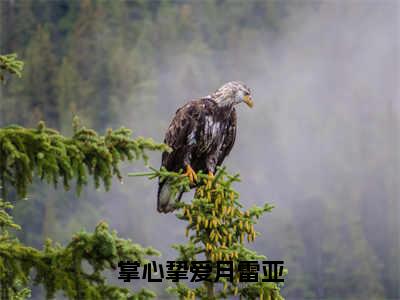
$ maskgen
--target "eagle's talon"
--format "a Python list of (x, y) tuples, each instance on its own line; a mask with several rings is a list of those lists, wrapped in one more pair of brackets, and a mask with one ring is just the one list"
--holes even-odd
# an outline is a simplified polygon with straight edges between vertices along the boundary
[(195, 183), (197, 180), (197, 176), (196, 172), (192, 169), (190, 165), (187, 165), (186, 168), (186, 172), (183, 174), (188, 177), (191, 184)]
[(207, 185), (206, 183), (207, 188), (211, 188), (212, 183), (215, 177), (213, 173), (210, 171), (208, 172)]

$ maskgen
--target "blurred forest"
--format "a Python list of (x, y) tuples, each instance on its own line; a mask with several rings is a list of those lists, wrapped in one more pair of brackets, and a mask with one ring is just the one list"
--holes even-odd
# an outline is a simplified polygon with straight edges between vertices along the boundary
[[(236, 186), (249, 206), (267, 201), (275, 205), (274, 213), (263, 220), (257, 229), (263, 233), (255, 244), (256, 250), (272, 259), (284, 260), (288, 272), (282, 294), (288, 299), (400, 299), (399, 179), (400, 174), (399, 87), (399, 5), (397, 1), (238, 1), (234, 0), (172, 1), (95, 1), (89, 0), (30, 1), (1, 0), (0, 5), (0, 53), (16, 52), (26, 65), (21, 80), (6, 80), (0, 88), (0, 126), (15, 124), (34, 127), (40, 119), (67, 135), (72, 133), (71, 123), (74, 115), (78, 115), (84, 124), (97, 130), (124, 125), (139, 134), (161, 141), (175, 110), (187, 100), (211, 93), (223, 83), (230, 80), (242, 80), (253, 90), (254, 110), (238, 108), (238, 135), (235, 147), (226, 163), (229, 170), (240, 172), (244, 182)], [(64, 193), (38, 183), (29, 192), (29, 200), (16, 202), (15, 219), (24, 229), (19, 238), (28, 245), (41, 246), (47, 236), (63, 244), (72, 233), (82, 228), (93, 229), (100, 218), (104, 219), (123, 236), (145, 246), (150, 245), (161, 251), (166, 259), (174, 257), (170, 244), (184, 240), (181, 223), (171, 215), (157, 215), (156, 210), (156, 186), (146, 180), (126, 178), (123, 185), (115, 183), (110, 193), (86, 191), (78, 199), (74, 192)], [(124, 173), (144, 168), (136, 164), (124, 166)], [(151, 164), (158, 167), (160, 154), (151, 156)], [(162, 294), (163, 288), (156, 284), (152, 288)]]

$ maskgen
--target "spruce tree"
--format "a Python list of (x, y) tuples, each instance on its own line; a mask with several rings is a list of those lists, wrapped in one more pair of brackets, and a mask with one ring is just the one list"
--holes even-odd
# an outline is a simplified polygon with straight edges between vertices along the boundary
[[(36, 275), (33, 283), (43, 285), (46, 289), (47, 298), (52, 298), (59, 289), (70, 299), (134, 299), (138, 297), (153, 297), (154, 293), (147, 290), (134, 293), (126, 289), (108, 285), (105, 277), (101, 272), (107, 269), (115, 269), (119, 260), (134, 260), (144, 263), (147, 256), (160, 254), (152, 248), (144, 248), (127, 240), (119, 238), (115, 232), (109, 230), (106, 222), (100, 222), (93, 233), (81, 232), (77, 233), (69, 244), (63, 247), (48, 240), (42, 251), (22, 244), (15, 238), (10, 229), (21, 229), (13, 221), (9, 211), (12, 207), (8, 201), (0, 200), (0, 282), (2, 299), (17, 299), (29, 293), (23, 287), (31, 283), (30, 273), (34, 268)], [(95, 131), (79, 126), (76, 119), (73, 138), (68, 138), (49, 128), (41, 121), (36, 129), (13, 126), (0, 129), (0, 184), (2, 188), (2, 198), (7, 200), (7, 192), (13, 187), (21, 198), (25, 196), (34, 176), (58, 186), (60, 178), (65, 189), (69, 189), (72, 180), (76, 180), (77, 193), (88, 183), (89, 176), (93, 178), (97, 188), (102, 182), (107, 190), (110, 186), (112, 177), (121, 178), (119, 167), (120, 162), (126, 160), (147, 160), (147, 150), (167, 150), (166, 145), (154, 143), (151, 139), (138, 138), (131, 139), (129, 130), (123, 128), (114, 131), (110, 129), (105, 136), (100, 136)], [(89, 272), (82, 267), (84, 260), (91, 265), (93, 271)]]
[[(200, 285), (194, 287), (178, 282), (175, 287), (168, 288), (168, 292), (176, 295), (181, 299), (223, 299), (235, 296), (245, 299), (261, 299), (282, 300), (280, 293), (281, 283), (270, 282), (266, 280), (274, 274), (263, 273), (263, 269), (259, 263), (260, 269), (256, 272), (258, 276), (257, 282), (242, 283), (240, 279), (241, 266), (244, 262), (253, 261), (265, 261), (266, 257), (246, 247), (245, 242), (252, 243), (260, 233), (255, 230), (256, 221), (266, 212), (270, 212), (273, 207), (267, 203), (262, 207), (254, 206), (245, 210), (239, 200), (239, 193), (233, 189), (232, 184), (239, 181), (239, 175), (230, 175), (222, 167), (212, 179), (200, 171), (197, 175), (198, 184), (194, 197), (189, 203), (179, 202), (175, 204), (176, 212), (176, 217), (187, 222), (185, 235), (188, 239), (187, 244), (177, 244), (172, 247), (178, 251), (177, 261), (190, 263), (204, 260), (211, 261), (212, 271), (209, 277), (210, 282), (205, 281)], [(152, 179), (168, 180), (173, 194), (177, 194), (180, 190), (190, 191), (190, 183), (188, 178), (180, 173), (169, 172), (163, 168), (159, 170), (153, 169), (149, 173), (133, 173), (129, 176), (146, 176)], [(223, 278), (217, 280), (216, 267), (219, 261), (232, 261), (234, 277), (232, 281)], [(286, 273), (286, 269), (280, 274), (275, 275), (282, 278)]]

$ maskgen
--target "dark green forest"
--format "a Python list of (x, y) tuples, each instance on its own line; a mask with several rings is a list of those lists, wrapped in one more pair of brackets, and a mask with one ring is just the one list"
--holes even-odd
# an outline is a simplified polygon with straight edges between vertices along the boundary
[[(284, 260), (288, 272), (281, 294), (288, 299), (400, 299), (399, 179), (400, 174), (399, 141), (399, 60), (398, 37), (399, 6), (396, 1), (368, 2), (320, 1), (238, 1), (234, 0), (174, 1), (91, 1), (2, 0), (0, 4), (0, 54), (15, 53), (25, 63), (21, 79), (5, 74), (0, 89), (0, 128), (14, 124), (35, 128), (40, 120), (67, 136), (73, 134), (72, 119), (78, 115), (82, 124), (99, 132), (123, 126), (133, 129), (134, 135), (150, 137), (160, 142), (176, 109), (188, 100), (209, 94), (228, 80), (242, 80), (252, 89), (255, 106), (253, 110), (238, 109), (238, 140), (226, 163), (229, 170), (239, 171), (244, 182), (235, 185), (247, 207), (268, 202), (275, 206), (272, 214), (260, 220), (255, 229), (262, 232), (253, 247), (271, 259)], [(113, 179), (109, 193), (104, 193), (103, 187), (83, 189), (79, 198), (73, 188), (66, 192), (35, 180), (22, 199), (11, 189), (7, 200), (13, 203), (13, 220), (24, 229), (16, 234), (23, 243), (41, 248), (47, 238), (65, 245), (73, 234), (82, 229), (93, 232), (102, 218), (123, 237), (160, 250), (165, 260), (176, 257), (170, 245), (184, 240), (183, 223), (170, 215), (159, 215), (156, 211), (156, 189), (154, 180), (125, 177), (128, 172), (143, 171), (143, 163), (125, 164), (121, 168), (122, 180)], [(160, 152), (150, 153), (149, 163), (157, 167), (160, 162)], [(155, 284), (148, 286), (161, 297), (167, 297), (163, 286)], [(32, 299), (41, 299), (43, 288), (33, 287)], [(116, 276), (108, 274), (111, 281), (117, 282)]]

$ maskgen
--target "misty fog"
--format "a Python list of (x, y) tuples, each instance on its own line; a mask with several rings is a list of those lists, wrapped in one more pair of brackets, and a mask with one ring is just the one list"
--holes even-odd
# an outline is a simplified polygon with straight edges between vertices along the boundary
[[(135, 135), (146, 136), (162, 141), (166, 130), (177, 109), (189, 100), (210, 94), (227, 81), (240, 80), (250, 87), (255, 104), (252, 110), (243, 105), (238, 107), (238, 131), (235, 146), (224, 163), (230, 173), (240, 173), (242, 181), (234, 186), (240, 193), (242, 202), (248, 207), (268, 202), (275, 206), (272, 212), (263, 217), (256, 229), (262, 234), (252, 247), (269, 258), (284, 260), (288, 273), (282, 293), (287, 299), (388, 299), (400, 299), (400, 252), (399, 195), (400, 190), (399, 123), (400, 112), (399, 91), (399, 6), (397, 1), (295, 1), (287, 2), (283, 19), (278, 28), (257, 25), (229, 36), (227, 47), (219, 47), (217, 38), (213, 51), (204, 46), (208, 35), (199, 36), (198, 31), (210, 21), (226, 22), (230, 15), (212, 15), (207, 8), (207, 1), (189, 1), (188, 16), (190, 24), (183, 37), (173, 38), (179, 42), (161, 45), (146, 58), (156, 62), (143, 81), (135, 79), (135, 88), (120, 91), (128, 101), (118, 107), (121, 113), (109, 123), (114, 127), (124, 126), (133, 129)], [(105, 219), (119, 234), (145, 246), (150, 245), (162, 252), (165, 260), (175, 258), (176, 252), (169, 246), (185, 240), (183, 223), (170, 214), (158, 214), (156, 210), (156, 181), (125, 176), (123, 185), (116, 181), (109, 193), (86, 191), (81, 198), (70, 203), (71, 208), (79, 201), (95, 205), (98, 209), (91, 215), (89, 206), (74, 212), (73, 222), (66, 218), (57, 225), (64, 230), (66, 237), (83, 227), (91, 230), (100, 219)], [(147, 38), (157, 41), (157, 35), (172, 34), (166, 25), (170, 14), (165, 10), (157, 23), (144, 26), (135, 49), (145, 48)], [(124, 173), (146, 170), (142, 163), (124, 165)], [(158, 167), (161, 161), (161, 153), (151, 153), (150, 165)], [(140, 60), (140, 56), (126, 49), (127, 61)], [(242, 22), (249, 23), (258, 16), (250, 10)], [(246, 10), (245, 2), (229, 1), (239, 10)], [(352, 291), (342, 288), (343, 281), (352, 286)], [(98, 32), (99, 45), (104, 33)], [(189, 192), (182, 201), (189, 201)]]
[[(382, 256), (374, 257), (370, 249), (361, 249), (367, 253), (362, 259), (382, 271), (388, 263), (396, 265), (399, 277), (400, 257), (395, 261), (384, 260), (385, 247), (399, 247), (399, 139), (398, 122), (399, 114), (398, 7), (396, 3), (326, 1), (320, 5), (317, 15), (312, 7), (293, 4), (281, 35), (277, 36), (267, 30), (258, 30), (240, 38), (234, 47), (221, 50), (208, 56), (199, 55), (181, 45), (157, 55), (168, 57), (167, 62), (160, 66), (162, 83), (153, 107), (160, 120), (159, 124), (142, 124), (135, 112), (128, 113), (121, 123), (133, 128), (139, 133), (161, 139), (176, 109), (188, 100), (211, 93), (223, 83), (212, 79), (214, 71), (222, 75), (224, 81), (242, 80), (252, 89), (255, 108), (240, 107), (238, 113), (238, 135), (234, 149), (225, 163), (231, 172), (240, 172), (243, 182), (237, 185), (244, 203), (249, 206), (267, 201), (277, 206), (271, 215), (265, 217), (258, 229), (263, 235), (254, 248), (274, 259), (285, 259), (289, 273), (286, 283), (289, 289), (295, 280), (305, 280), (297, 265), (300, 260), (311, 269), (318, 269), (317, 264), (333, 263), (328, 259), (324, 260), (324, 243), (330, 239), (338, 249), (348, 247), (343, 236), (347, 235), (351, 224), (355, 223), (356, 231), (366, 231), (366, 237)], [(163, 250), (165, 258), (175, 254), (168, 246), (173, 242), (183, 242), (182, 229), (177, 220), (169, 215), (155, 215), (145, 229), (139, 226), (150, 215), (155, 214), (156, 197), (156, 185), (143, 180), (129, 180), (129, 186), (123, 188), (130, 196), (128, 205), (124, 199), (117, 203), (109, 201), (106, 206), (113, 224), (128, 233), (131, 227), (136, 240)], [(290, 231), (292, 227), (307, 237), (310, 244), (304, 245), (303, 252), (289, 255), (287, 247), (294, 247)], [(383, 211), (390, 210), (395, 221), (392, 229), (381, 227), (379, 219)], [(317, 289), (313, 298), (325, 298), (330, 292)], [(356, 208), (365, 212), (361, 220), (352, 214)], [(337, 281), (342, 280), (343, 274), (339, 271), (329, 277)], [(364, 285), (366, 278), (354, 278), (356, 287)], [(324, 218), (331, 218), (333, 228), (325, 229)], [(350, 268), (357, 268), (358, 260), (349, 260)], [(152, 159), (153, 165), (160, 165), (160, 155)], [(184, 60), (188, 56), (196, 62), (189, 65)], [(128, 226), (123, 220), (127, 219), (132, 219)], [(343, 256), (347, 250), (337, 250)], [(199, 6), (198, 17), (203, 16)]]

